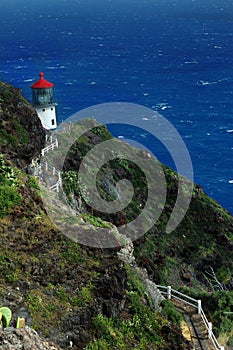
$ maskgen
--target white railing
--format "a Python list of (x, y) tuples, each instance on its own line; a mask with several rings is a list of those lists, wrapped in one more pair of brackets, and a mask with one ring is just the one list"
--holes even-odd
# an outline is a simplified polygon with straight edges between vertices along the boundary
[(59, 180), (58, 182), (49, 188), (53, 191), (59, 192), (59, 190), (61, 186), (61, 182)]
[(53, 142), (52, 136), (51, 138), (51, 142), (48, 146), (41, 150), (41, 153), (42, 157), (43, 157), (45, 153), (50, 152), (48, 151), (55, 149), (53, 148), (58, 147), (58, 141), (56, 138)]
[[(55, 176), (55, 174), (58, 178), (58, 181), (53, 185), (49, 187), (50, 189), (54, 191), (59, 192), (60, 187), (62, 186), (62, 182), (61, 175), (60, 171), (57, 171), (56, 168), (49, 165), (47, 161), (41, 160), (40, 164), (40, 168), (43, 166), (45, 169), (45, 171), (51, 170), (53, 176)], [(50, 144), (48, 146), (41, 150), (41, 156), (44, 157), (45, 153), (46, 153), (53, 149), (58, 147), (58, 142), (57, 138), (55, 139), (53, 139), (52, 135), (50, 135), (46, 134), (46, 142), (50, 142)]]
[(51, 171), (53, 175), (57, 175), (60, 179), (60, 176), (61, 178), (60, 171), (56, 170), (56, 168), (49, 165), (48, 162), (42, 160), (40, 164), (44, 167), (46, 171), (50, 170)]
[(54, 191), (59, 192), (59, 188), (62, 186), (62, 182), (61, 175), (60, 171), (56, 170), (56, 168), (51, 166), (45, 161), (42, 160), (41, 163), (41, 167), (43, 166), (45, 168), (45, 172), (46, 171), (50, 170), (51, 171), (53, 176), (57, 175), (56, 176), (58, 177), (58, 181), (53, 185), (49, 187), (50, 189)]
[(166, 295), (169, 300), (173, 297), (173, 298), (183, 302), (195, 308), (197, 308), (197, 312), (202, 318), (204, 324), (208, 332), (208, 336), (210, 340), (212, 340), (214, 346), (216, 350), (224, 350), (224, 347), (219, 345), (219, 344), (216, 338), (213, 333), (212, 328), (212, 323), (207, 321), (208, 320), (202, 308), (201, 301), (202, 300), (197, 300), (193, 298), (175, 290), (170, 286), (165, 286), (157, 285), (158, 290), (159, 290), (162, 295)]

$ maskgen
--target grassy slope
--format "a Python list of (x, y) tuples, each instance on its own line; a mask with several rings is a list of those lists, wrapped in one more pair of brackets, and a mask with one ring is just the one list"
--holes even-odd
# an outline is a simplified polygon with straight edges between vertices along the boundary
[[(169, 322), (166, 315), (162, 316), (150, 309), (150, 301), (146, 296), (143, 286), (133, 271), (125, 270), (114, 251), (91, 251), (73, 242), (58, 232), (48, 218), (39, 196), (37, 185), (33, 178), (8, 165), (1, 168), (6, 168), (3, 178), (9, 172), (14, 172), (14, 180), (20, 201), (9, 207), (7, 213), (3, 211), (0, 220), (0, 265), (1, 271), (0, 294), (0, 304), (9, 306), (12, 310), (14, 315), (13, 324), (19, 311), (22, 306), (27, 310), (28, 316), (27, 322), (45, 336), (52, 336), (60, 340), (65, 349), (66, 347), (62, 334), (66, 334), (63, 322), (67, 323), (69, 319), (76, 318), (80, 315), (90, 313), (90, 320), (86, 320), (81, 327), (90, 327), (88, 334), (90, 340), (95, 336), (99, 341), (89, 344), (86, 349), (112, 349), (114, 345), (119, 349), (133, 348), (144, 349), (168, 349), (172, 346), (181, 349), (189, 349), (189, 345), (182, 337), (178, 327), (174, 324)], [(122, 311), (117, 311), (118, 316), (113, 318), (99, 315), (104, 303), (110, 303), (109, 310), (111, 314), (111, 305), (115, 301), (116, 305), (114, 309), (118, 310), (118, 304), (124, 300), (125, 306)], [(8, 186), (14, 188), (13, 183), (8, 182)], [(119, 282), (115, 285), (115, 279), (119, 277)], [(109, 293), (109, 287), (111, 292), (110, 296), (104, 294)], [(83, 348), (74, 345), (75, 349)], [(175, 315), (173, 322), (177, 320)], [(59, 335), (55, 332), (59, 329)]]
[[(194, 187), (190, 206), (183, 220), (174, 232), (168, 234), (164, 231), (176, 199), (178, 185), (176, 173), (164, 166), (163, 168), (167, 182), (167, 200), (161, 216), (154, 227), (144, 236), (135, 242), (135, 254), (138, 264), (146, 268), (155, 282), (159, 284), (171, 285), (176, 288), (189, 287), (192, 293), (212, 292), (211, 296), (216, 300), (222, 297), (229, 301), (225, 303), (215, 302), (215, 307), (210, 308), (211, 303), (206, 303), (206, 310), (215, 326), (215, 332), (232, 334), (232, 328), (230, 320), (224, 318), (224, 312), (233, 310), (233, 261), (232, 256), (233, 234), (233, 217), (215, 201), (206, 195), (198, 185)], [(115, 160), (103, 167), (98, 176), (97, 183), (104, 198), (108, 200), (114, 199), (114, 191), (109, 189), (114, 189), (118, 181), (123, 178), (129, 179), (134, 186), (135, 195), (132, 202), (125, 211), (114, 215), (107, 215), (93, 210), (83, 203), (83, 210), (100, 217), (117, 225), (131, 221), (140, 211), (140, 203), (145, 203), (146, 193), (146, 179), (137, 167), (130, 162)], [(82, 137), (77, 143), (66, 160), (65, 168), (68, 173), (76, 170), (87, 152), (96, 144), (111, 137), (105, 129), (94, 128), (88, 135)], [(155, 190), (154, 195), (155, 206), (161, 201)], [(77, 198), (80, 198), (79, 189), (74, 187), (73, 190)], [(151, 172), (156, 164), (156, 160), (151, 160), (152, 167)], [(103, 194), (103, 188), (108, 188), (108, 194)], [(144, 157), (142, 151), (136, 151), (140, 155)], [(220, 287), (225, 291), (217, 292)], [(217, 286), (215, 276), (219, 284)], [(206, 299), (206, 295), (202, 297)]]

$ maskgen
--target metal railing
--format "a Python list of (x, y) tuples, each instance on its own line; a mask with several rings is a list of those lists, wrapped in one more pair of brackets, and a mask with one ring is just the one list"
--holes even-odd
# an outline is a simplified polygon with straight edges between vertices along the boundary
[(212, 323), (208, 321), (208, 320), (202, 308), (201, 300), (197, 300), (178, 291), (173, 289), (171, 286), (165, 286), (157, 285), (158, 290), (159, 290), (162, 295), (166, 295), (169, 300), (172, 298), (176, 299), (197, 309), (197, 313), (201, 316), (204, 324), (207, 330), (209, 339), (211, 340), (216, 350), (224, 350), (224, 347), (219, 345), (218, 341), (213, 333), (212, 327)]

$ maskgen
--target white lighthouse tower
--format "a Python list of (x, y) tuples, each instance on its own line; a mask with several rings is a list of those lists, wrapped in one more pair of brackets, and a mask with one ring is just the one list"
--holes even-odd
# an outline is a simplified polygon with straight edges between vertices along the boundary
[(40, 79), (34, 83), (30, 86), (32, 89), (32, 103), (35, 108), (43, 126), (45, 129), (50, 130), (55, 129), (57, 126), (55, 104), (53, 100), (53, 86), (55, 85), (45, 80), (43, 77), (44, 74), (41, 71), (39, 74)]

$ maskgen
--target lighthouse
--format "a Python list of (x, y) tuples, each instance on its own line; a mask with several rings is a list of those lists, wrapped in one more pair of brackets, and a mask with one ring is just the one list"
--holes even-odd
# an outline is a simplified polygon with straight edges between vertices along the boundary
[(41, 71), (39, 74), (39, 80), (34, 83), (30, 86), (32, 90), (32, 103), (36, 110), (39, 118), (40, 118), (42, 125), (45, 129), (50, 130), (55, 129), (57, 126), (55, 104), (53, 100), (53, 86), (55, 85), (47, 81), (43, 78), (44, 75)]

